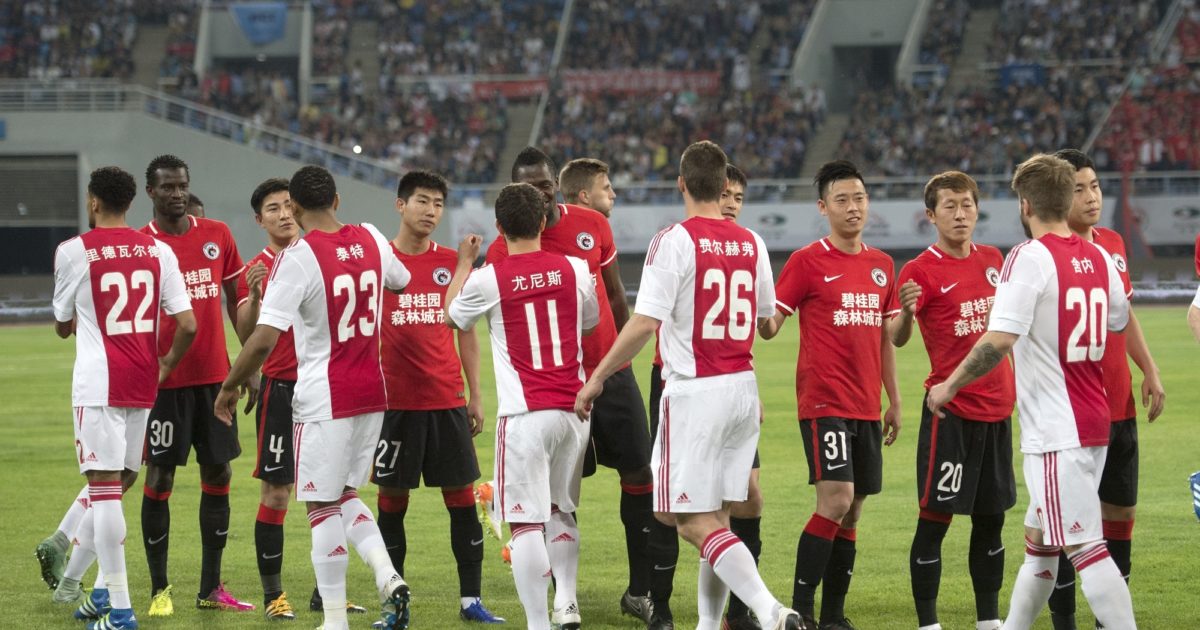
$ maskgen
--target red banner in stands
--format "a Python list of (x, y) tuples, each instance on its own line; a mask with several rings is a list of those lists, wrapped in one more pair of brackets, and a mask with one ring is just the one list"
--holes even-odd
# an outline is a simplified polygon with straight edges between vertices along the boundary
[(539, 95), (547, 89), (547, 80), (543, 78), (531, 79), (507, 81), (475, 81), (472, 86), (473, 95), (477, 98), (491, 98), (501, 94), (507, 98), (525, 98)]
[(563, 87), (568, 91), (621, 93), (658, 92), (675, 92), (687, 90), (705, 94), (716, 93), (720, 88), (720, 73), (714, 72), (642, 70), (626, 69), (624, 70), (596, 71), (578, 70), (562, 72)]

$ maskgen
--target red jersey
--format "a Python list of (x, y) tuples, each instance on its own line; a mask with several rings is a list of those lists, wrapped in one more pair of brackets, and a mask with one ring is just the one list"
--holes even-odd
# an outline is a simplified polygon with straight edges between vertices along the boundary
[[(276, 345), (262, 367), (262, 374), (274, 379), (296, 381), (297, 377), (297, 360), (295, 350), (294, 332), (289, 328), (280, 335)], [(275, 254), (269, 248), (265, 248), (245, 266), (247, 270), (256, 263), (261, 262), (265, 265), (268, 273), (262, 280), (262, 294), (265, 294), (267, 283), (276, 258)], [(244, 272), (239, 274), (236, 290), (237, 306), (239, 307), (249, 299), (249, 289), (246, 278), (247, 274)]]
[[(921, 294), (916, 305), (916, 316), (931, 364), (931, 371), (925, 382), (926, 388), (945, 381), (971, 350), (978, 339), (986, 332), (988, 319), (1004, 258), (998, 249), (990, 246), (972, 244), (969, 256), (961, 259), (948, 255), (934, 244), (902, 268), (896, 286), (902, 286), (911, 279), (921, 287)], [(1006, 358), (992, 370), (962, 389), (947, 406), (954, 414), (966, 419), (987, 422), (1001, 421), (1011, 416), (1016, 396), (1013, 368), (1010, 361)]]
[(787, 315), (799, 314), (801, 335), (796, 378), (799, 419), (808, 419), (828, 416), (880, 421), (882, 323), (899, 313), (892, 258), (881, 251), (862, 244), (862, 251), (854, 255), (843, 253), (824, 238), (794, 252), (782, 271), (776, 286), (776, 306)]
[(456, 251), (431, 242), (428, 251), (418, 255), (408, 255), (391, 246), (395, 255), (409, 271), (412, 277), (403, 294), (384, 293), (381, 359), (387, 391), (388, 408), (396, 410), (441, 410), (462, 407), (466, 404), (460, 357), (455, 347), (453, 331), (444, 323), (444, 299), (457, 262)]
[[(197, 323), (197, 334), (190, 348), (170, 375), (159, 387), (167, 389), (224, 382), (229, 370), (221, 296), (222, 282), (237, 278), (244, 266), (228, 226), (222, 222), (188, 215), (189, 230), (179, 237), (160, 230), (155, 220), (142, 228), (141, 232), (151, 235), (172, 249), (178, 260)], [(167, 355), (176, 329), (174, 319), (161, 317), (161, 329), (158, 341), (159, 356)]]
[[(1112, 422), (1133, 419), (1136, 415), (1136, 407), (1133, 395), (1131, 373), (1127, 356), (1127, 350), (1125, 332), (1109, 332), (1101, 365), (1104, 373), (1104, 384)], [(1109, 256), (1119, 276), (1127, 298), (1131, 298), (1133, 293), (1129, 273), (1125, 244), (1120, 234), (1110, 229), (1095, 227), (1093, 231), (1093, 242), (1101, 247)]]
[[(609, 223), (600, 212), (569, 204), (559, 204), (560, 219), (554, 226), (546, 228), (541, 237), (541, 246), (544, 251), (575, 257), (586, 261), (595, 287), (600, 310), (600, 320), (594, 332), (583, 339), (583, 365), (588, 376), (614, 343), (617, 333), (601, 271), (616, 259), (617, 252)], [(487, 263), (494, 264), (508, 255), (506, 240), (499, 236), (489, 247), (486, 258)]]

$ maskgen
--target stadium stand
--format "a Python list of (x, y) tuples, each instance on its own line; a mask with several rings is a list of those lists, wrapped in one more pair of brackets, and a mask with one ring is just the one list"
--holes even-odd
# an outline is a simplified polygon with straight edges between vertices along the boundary
[(1003, 63), (1043, 63), (1047, 60), (1072, 63), (1086, 61), (1109, 60), (1124, 63), (1144, 59), (1148, 52), (1149, 34), (1153, 33), (1161, 17), (1159, 10), (1160, 3), (1155, 0), (1138, 0), (1122, 2), (1085, 2), (1081, 0), (1066, 2), (1048, 2), (1044, 0), (1004, 0), (990, 49), (990, 60)]
[(927, 25), (921, 40), (919, 59), (921, 64), (947, 64), (961, 52), (962, 42), (970, 10), (966, 0), (935, 0), (929, 12)]
[(133, 66), (130, 51), (137, 34), (137, 20), (130, 2), (107, 0), (88, 2), (52, 2), (44, 0), (0, 0), (0, 76), (11, 78), (57, 79), (62, 78), (127, 78), (132, 74)]

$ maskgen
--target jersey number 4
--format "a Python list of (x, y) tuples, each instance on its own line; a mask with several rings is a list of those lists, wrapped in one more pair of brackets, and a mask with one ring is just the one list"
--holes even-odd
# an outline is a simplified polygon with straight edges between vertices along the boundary
[[(333, 279), (332, 286), (335, 297), (345, 293), (347, 297), (347, 302), (339, 320), (337, 331), (338, 342), (345, 342), (358, 332), (365, 336), (373, 335), (376, 327), (375, 314), (375, 306), (378, 295), (378, 276), (374, 270), (368, 270), (359, 275), (357, 284), (352, 274), (340, 274)], [(358, 301), (359, 295), (363, 296), (364, 313), (358, 313), (359, 308)]]
[(1108, 296), (1103, 288), (1093, 288), (1087, 291), (1079, 287), (1071, 287), (1065, 293), (1065, 309), (1070, 312), (1078, 311), (1078, 320), (1068, 337), (1065, 352), (1067, 362), (1100, 361), (1104, 354), (1107, 334)]
[[(743, 341), (750, 338), (753, 328), (752, 301), (745, 295), (753, 290), (754, 279), (751, 273), (745, 270), (735, 270), (727, 277), (722, 269), (711, 268), (705, 271), (702, 281), (702, 286), (705, 291), (716, 290), (716, 295), (704, 318), (701, 333), (703, 339), (723, 340), (727, 338), (739, 341)], [(717, 324), (717, 320), (727, 311), (726, 325)]]
[[(100, 279), (100, 290), (104, 293), (117, 292), (105, 319), (105, 334), (111, 336), (134, 333), (145, 333), (154, 331), (154, 320), (147, 317), (154, 300), (154, 276), (151, 271), (143, 269), (133, 271), (127, 278), (124, 273), (113, 271), (104, 273)], [(119, 319), (124, 313), (129, 300), (129, 292), (140, 288), (145, 291), (132, 321)]]

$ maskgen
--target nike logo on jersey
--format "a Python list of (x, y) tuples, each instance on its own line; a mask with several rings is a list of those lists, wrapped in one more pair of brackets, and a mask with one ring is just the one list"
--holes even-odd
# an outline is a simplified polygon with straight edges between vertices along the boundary
[(947, 495), (940, 495), (940, 493), (937, 497), (937, 502), (942, 502), (951, 500), (957, 497), (957, 494)]
[(928, 560), (918, 557), (915, 562), (919, 565), (927, 565), (934, 564), (940, 562), (940, 558), (928, 559)]
[(395, 471), (387, 471), (389, 472), (385, 472), (377, 473), (376, 476), (378, 478), (389, 476), (395, 473)]
[(483, 542), (483, 538), (479, 538), (481, 539), (469, 541), (472, 546), (478, 546), (482, 544)]
[(832, 465), (828, 465), (826, 469), (831, 471), (844, 467), (848, 465), (848, 463), (841, 463), (843, 464)]
[(943, 294), (947, 293), (959, 284), (959, 282), (954, 283), (948, 286), (942, 286), (940, 289)]
[(168, 452), (169, 449), (152, 449), (151, 451), (151, 455), (153, 456), (157, 456), (164, 453)]
[(282, 469), (284, 467), (281, 465), (277, 466), (268, 466), (264, 468), (264, 472), (271, 472), (273, 471)]
[(1002, 547), (995, 549), (991, 549), (986, 552), (989, 557), (993, 557), (1003, 552), (1005, 549), (1002, 545)]
[(269, 560), (281, 557), (282, 553), (282, 552), (271, 555), (266, 554), (262, 554), (262, 558), (265, 560)]
[(828, 283), (841, 277), (845, 275), (846, 274), (837, 274), (839, 275), (831, 276), (824, 276), (824, 282)]
[(156, 539), (148, 538), (146, 542), (150, 545), (154, 545), (162, 542), (166, 538), (168, 534), (164, 534)]

